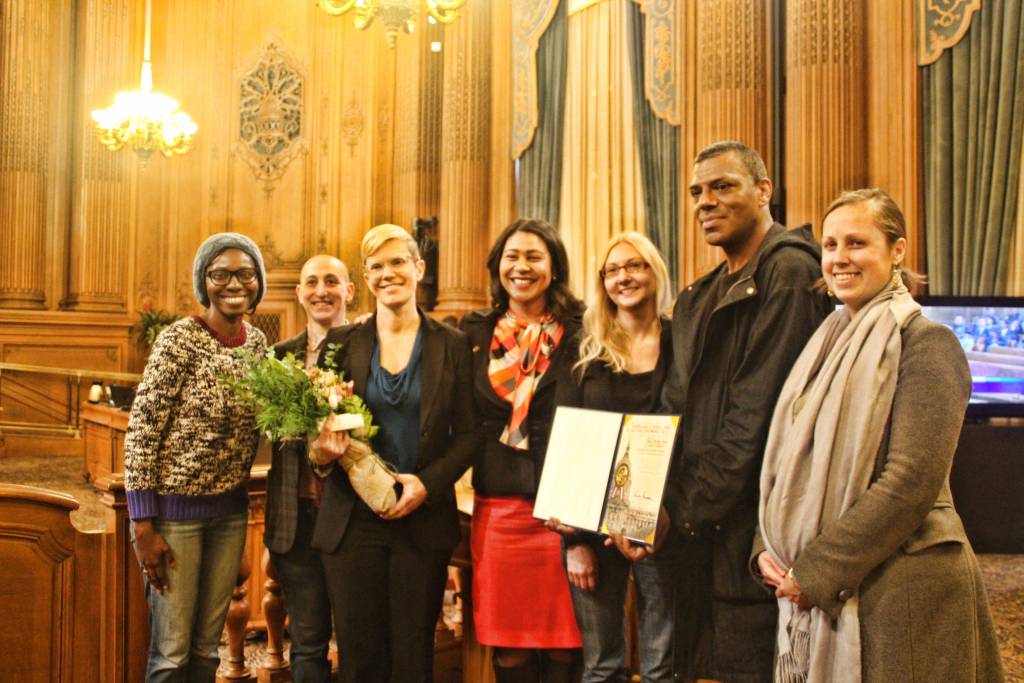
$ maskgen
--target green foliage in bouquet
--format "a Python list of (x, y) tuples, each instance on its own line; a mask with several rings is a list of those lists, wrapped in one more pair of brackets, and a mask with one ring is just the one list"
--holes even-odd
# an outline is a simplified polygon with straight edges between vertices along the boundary
[(372, 415), (359, 396), (348, 396), (340, 401), (337, 408), (332, 411), (327, 396), (328, 388), (342, 381), (341, 372), (313, 370), (317, 380), (312, 380), (303, 363), (289, 353), (279, 360), (271, 348), (262, 358), (240, 351), (239, 355), (245, 359), (248, 367), (241, 380), (224, 376), (223, 381), (247, 404), (255, 410), (257, 427), (271, 439), (314, 437), (318, 432), (323, 420), (332, 413), (357, 413), (363, 416), (366, 427), (353, 431), (353, 436), (370, 439), (379, 428), (372, 424)]

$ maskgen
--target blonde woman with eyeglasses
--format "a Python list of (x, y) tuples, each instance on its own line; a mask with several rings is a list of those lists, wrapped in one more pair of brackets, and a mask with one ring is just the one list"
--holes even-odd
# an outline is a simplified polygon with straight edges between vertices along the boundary
[[(636, 231), (616, 235), (605, 248), (591, 306), (585, 313), (579, 355), (571, 381), (559, 385), (557, 404), (593, 409), (635, 413), (659, 413), (661, 387), (671, 360), (670, 325), (660, 314), (671, 305), (669, 276), (661, 254), (649, 239)], [(678, 544), (670, 537), (649, 557), (633, 562), (595, 535), (585, 534), (550, 519), (548, 526), (564, 535), (565, 559), (574, 609), (583, 640), (584, 682), (627, 681), (623, 613), (629, 574), (633, 573), (640, 619), (640, 675), (648, 683), (673, 681), (674, 594), (679, 562)]]

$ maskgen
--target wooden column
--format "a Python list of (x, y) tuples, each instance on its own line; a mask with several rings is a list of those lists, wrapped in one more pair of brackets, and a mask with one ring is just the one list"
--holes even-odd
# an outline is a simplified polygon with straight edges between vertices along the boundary
[(694, 205), (687, 190), (691, 178), (693, 158), (707, 145), (720, 140), (738, 140), (758, 150), (765, 159), (770, 158), (770, 95), (767, 44), (768, 29), (766, 3), (759, 0), (708, 0), (701, 3), (680, 3), (683, 58), (683, 88), (686, 95), (683, 101), (680, 169), (681, 187), (680, 283), (686, 284), (715, 266), (720, 258), (720, 251), (706, 245), (693, 220)]
[(141, 61), (132, 48), (134, 37), (135, 3), (129, 0), (87, 1), (78, 3), (77, 65), (78, 104), (74, 121), (76, 146), (72, 170), (73, 192), (68, 291), (62, 307), (85, 311), (123, 312), (127, 310), (127, 289), (134, 269), (132, 228), (135, 199), (134, 165), (139, 161), (132, 151), (111, 152), (97, 141), (89, 111), (110, 106), (117, 91), (137, 89)]
[(902, 209), (907, 220), (908, 236), (907, 266), (922, 273), (924, 269), (924, 209), (922, 179), (921, 112), (920, 70), (916, 62), (914, 34), (914, 14), (916, 3), (895, 3), (888, 0), (867, 0), (866, 15), (867, 43), (872, 46), (871, 58), (866, 65), (867, 92), (868, 168), (868, 184), (887, 191)]
[(439, 299), (436, 312), (457, 314), (487, 305), (487, 276), (484, 264), (488, 247), (489, 230), (490, 138), (491, 0), (469, 0), (459, 19), (445, 28), (444, 107), (441, 158), (441, 180), (439, 284)]
[(810, 221), (820, 233), (821, 214), (831, 200), (843, 190), (861, 187), (867, 183), (868, 159), (866, 148), (867, 117), (865, 63), (865, 0), (788, 0), (786, 7), (787, 38), (786, 95), (786, 154), (787, 222), (792, 226)]
[(55, 268), (51, 267), (47, 255), (61, 244), (66, 215), (67, 185), (66, 174), (70, 96), (72, 32), (74, 5), (70, 0), (43, 3), (30, 0), (11, 0), (0, 4), (0, 159), (0, 252), (4, 259), (4, 267), (0, 269), (0, 308), (45, 308)]

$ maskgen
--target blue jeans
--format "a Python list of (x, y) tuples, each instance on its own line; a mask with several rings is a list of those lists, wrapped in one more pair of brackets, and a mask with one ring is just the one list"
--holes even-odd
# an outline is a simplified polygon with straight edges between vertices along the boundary
[(154, 520), (154, 528), (164, 539), (173, 554), (174, 565), (165, 567), (169, 588), (160, 594), (146, 584), (147, 600), (149, 604), (151, 633), (146, 679), (147, 683), (213, 683), (219, 663), (218, 647), (246, 539), (247, 512), (207, 519), (183, 521)]
[(332, 628), (329, 599), (319, 551), (310, 548), (312, 532), (316, 522), (317, 511), (312, 502), (300, 499), (295, 537), (292, 547), (287, 553), (271, 553), (273, 565), (283, 589), (289, 622), (291, 674), (295, 683), (327, 683), (330, 679), (330, 665), (327, 658)]
[(625, 659), (624, 612), (629, 573), (633, 571), (636, 594), (636, 605), (640, 623), (639, 641), (641, 678), (644, 683), (670, 683), (673, 679), (673, 663), (675, 588), (678, 575), (679, 555), (677, 545), (669, 542), (656, 555), (634, 563), (628, 561), (614, 548), (592, 545), (598, 557), (598, 584), (594, 593), (570, 586), (574, 609), (583, 642), (584, 683), (612, 682), (625, 683), (629, 681)]

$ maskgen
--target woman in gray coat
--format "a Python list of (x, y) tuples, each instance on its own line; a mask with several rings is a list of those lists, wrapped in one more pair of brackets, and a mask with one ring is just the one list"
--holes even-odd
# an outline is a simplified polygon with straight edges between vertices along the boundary
[(912, 275), (899, 268), (907, 250), (904, 216), (889, 196), (877, 189), (843, 193), (825, 212), (822, 241), (824, 282), (845, 307), (826, 319), (797, 360), (776, 404), (761, 477), (760, 528), (752, 555), (760, 578), (774, 589), (780, 605), (774, 680), (787, 682), (1002, 682), (1003, 678), (992, 621), (977, 563), (952, 502), (947, 479), (972, 384), (963, 350), (950, 330), (924, 318), (907, 289)]

